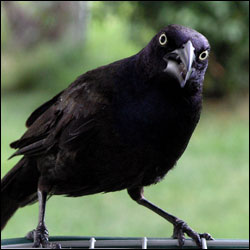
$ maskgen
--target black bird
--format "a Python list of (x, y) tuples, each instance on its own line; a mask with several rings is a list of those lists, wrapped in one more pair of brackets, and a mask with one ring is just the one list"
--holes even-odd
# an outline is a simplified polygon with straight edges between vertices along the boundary
[(67, 88), (39, 107), (31, 114), (26, 123), (28, 129), (20, 139), (10, 144), (12, 148), (18, 149), (11, 157), (18, 155), (23, 155), (22, 159), (11, 169), (3, 179), (1, 185), (1, 226), (2, 230), (17, 209), (38, 200), (40, 205), (38, 227), (27, 235), (34, 240), (34, 247), (61, 247), (49, 243), (47, 231), (44, 220), (45, 206), (47, 197), (53, 195), (64, 195), (72, 197), (88, 195), (103, 192), (111, 192), (126, 189), (132, 199), (168, 220), (174, 227), (173, 237), (178, 239), (181, 247), (184, 243), (184, 232), (190, 237), (201, 247), (201, 237), (213, 239), (208, 233), (200, 234), (191, 229), (185, 222), (159, 208), (144, 198), (143, 193), (143, 187), (159, 182), (176, 163), (185, 150), (192, 134), (199, 120), (202, 103), (202, 88), (205, 72), (207, 67), (210, 48), (208, 41), (203, 35), (192, 29), (178, 25), (169, 25), (156, 34), (145, 48), (135, 55), (99, 68), (87, 72), (79, 77)]

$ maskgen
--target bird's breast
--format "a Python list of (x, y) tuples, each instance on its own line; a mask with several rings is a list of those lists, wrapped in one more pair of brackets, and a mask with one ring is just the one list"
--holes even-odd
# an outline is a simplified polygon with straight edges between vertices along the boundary
[(124, 142), (135, 146), (138, 145), (146, 145), (150, 144), (160, 149), (164, 149), (168, 150), (173, 146), (180, 147), (185, 144), (190, 137), (199, 119), (200, 112), (200, 108), (198, 108), (185, 98), (181, 99), (165, 99), (160, 95), (149, 95), (142, 98), (128, 100), (122, 104), (118, 105), (118, 109), (114, 113), (115, 127), (119, 135)]

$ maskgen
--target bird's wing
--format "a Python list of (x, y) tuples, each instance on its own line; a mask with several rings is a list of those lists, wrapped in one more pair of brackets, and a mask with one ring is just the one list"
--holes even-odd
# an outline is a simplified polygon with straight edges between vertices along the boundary
[(104, 96), (98, 93), (93, 81), (85, 81), (84, 76), (78, 79), (74, 82), (65, 90), (57, 95), (34, 111), (28, 119), (26, 123), (28, 129), (20, 139), (10, 144), (11, 147), (18, 149), (10, 158), (14, 156), (23, 154), (26, 155), (33, 155), (42, 154), (46, 152), (54, 146), (59, 144), (63, 145), (64, 144), (70, 143), (83, 135), (87, 138), (92, 134), (93, 129), (97, 126), (99, 117), (103, 116), (102, 114), (108, 102)]
[(62, 91), (51, 99), (40, 106), (34, 111), (33, 111), (29, 117), (26, 122), (26, 127), (30, 127), (35, 121), (38, 117), (39, 117), (48, 109), (54, 104), (56, 103), (59, 97), (62, 93), (64, 91)]

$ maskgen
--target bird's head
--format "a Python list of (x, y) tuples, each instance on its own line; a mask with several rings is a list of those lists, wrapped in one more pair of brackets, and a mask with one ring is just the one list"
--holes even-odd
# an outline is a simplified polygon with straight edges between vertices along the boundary
[(198, 85), (202, 84), (208, 63), (208, 59), (210, 48), (208, 41), (204, 36), (193, 29), (178, 25), (169, 25), (160, 31), (143, 50), (143, 56), (145, 71), (152, 77), (159, 75), (164, 78), (164, 76), (168, 79), (172, 79), (174, 83), (176, 82), (182, 89), (191, 82)]

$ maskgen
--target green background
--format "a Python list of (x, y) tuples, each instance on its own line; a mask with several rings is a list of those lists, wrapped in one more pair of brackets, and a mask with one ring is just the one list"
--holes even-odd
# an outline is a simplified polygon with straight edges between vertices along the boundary
[[(56, 8), (52, 15), (50, 11), (51, 6), (44, 7), (41, 2), (38, 6), (35, 2), (14, 2), (15, 6), (32, 20), (39, 20), (41, 26), (34, 26), (38, 29), (37, 41), (29, 40), (30, 33), (23, 38), (12, 23), (5, 5), (1, 4), (2, 20), (1, 43), (2, 47), (1, 124), (1, 161), (2, 177), (18, 161), (19, 157), (6, 161), (14, 151), (9, 148), (9, 143), (19, 138), (25, 130), (25, 120), (34, 109), (71, 83), (77, 76), (91, 69), (134, 54), (144, 47), (159, 29), (171, 23), (176, 23), (192, 27), (206, 35), (212, 46), (209, 66), (204, 85), (204, 100), (202, 117), (186, 151), (174, 169), (158, 184), (145, 188), (145, 197), (157, 205), (187, 222), (195, 231), (211, 233), (215, 238), (248, 238), (249, 230), (249, 194), (248, 183), (249, 118), (248, 111), (249, 100), (248, 89), (249, 83), (248, 22), (248, 2), (181, 2), (106, 2), (84, 3), (84, 30), (78, 38), (70, 33), (71, 27), (60, 30), (60, 8)], [(51, 235), (167, 237), (172, 236), (172, 226), (161, 218), (145, 208), (141, 207), (131, 200), (125, 191), (102, 194), (76, 198), (69, 198), (54, 196), (47, 202), (46, 221)], [(18, 210), (2, 233), (2, 238), (21, 237), (36, 226), (38, 217), (38, 203)], [(60, 34), (54, 39), (42, 32), (53, 28)], [(67, 18), (68, 5), (62, 22), (74, 23), (74, 17)], [(23, 28), (27, 29), (30, 24), (24, 22)]]

